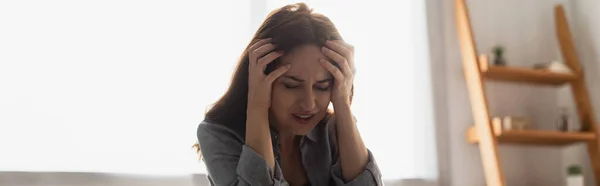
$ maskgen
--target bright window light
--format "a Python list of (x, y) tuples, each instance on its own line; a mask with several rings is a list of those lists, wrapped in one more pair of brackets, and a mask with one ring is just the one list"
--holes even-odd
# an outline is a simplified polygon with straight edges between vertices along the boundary
[[(196, 140), (196, 127), (203, 120), (206, 108), (223, 94), (228, 85), (237, 60), (259, 23), (271, 9), (299, 1), (266, 0), (264, 5), (256, 5), (254, 1), (225, 0), (211, 1), (165, 1), (122, 0), (88, 1), (68, 0), (38, 1), (4, 1), (0, 3), (0, 131), (0, 171), (104, 172), (160, 175), (206, 173), (206, 169), (191, 147)], [(422, 119), (430, 116), (431, 109), (425, 105), (431, 100), (426, 84), (415, 84), (415, 77), (426, 76), (427, 62), (423, 57), (425, 48), (414, 43), (426, 43), (426, 32), (415, 32), (415, 22), (424, 22), (423, 9), (414, 8), (416, 1), (365, 1), (311, 0), (308, 5), (331, 18), (347, 41), (356, 47), (356, 89), (353, 107), (363, 139), (376, 157), (385, 179), (391, 180), (418, 177), (422, 174), (417, 171), (420, 161), (433, 161), (419, 143), (425, 130), (422, 126), (431, 126), (432, 121)]]

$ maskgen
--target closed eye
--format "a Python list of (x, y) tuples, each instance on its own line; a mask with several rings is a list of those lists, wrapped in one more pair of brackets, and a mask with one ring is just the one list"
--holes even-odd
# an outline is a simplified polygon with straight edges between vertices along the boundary
[(329, 84), (325, 86), (321, 85), (316, 86), (317, 89), (321, 91), (325, 91), (329, 90), (330, 87)]
[[(330, 84), (328, 83), (324, 83), (320, 84), (316, 84), (314, 87), (318, 90), (323, 91), (325, 91), (329, 90), (330, 86)], [(284, 87), (288, 89), (294, 89), (299, 87), (301, 86), (297, 84), (293, 85), (295, 84), (290, 84), (284, 83)]]
[(299, 87), (301, 85), (293, 85), (284, 83), (284, 86), (289, 89), (291, 89)]
[(315, 84), (315, 86), (316, 88), (322, 91), (328, 91), (331, 86), (331, 79), (327, 79), (319, 81)]

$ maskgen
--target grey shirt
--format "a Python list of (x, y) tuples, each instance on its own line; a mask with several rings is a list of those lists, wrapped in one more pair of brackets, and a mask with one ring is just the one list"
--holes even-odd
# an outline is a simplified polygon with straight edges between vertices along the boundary
[[(211, 185), (220, 186), (268, 186), (272, 185), (281, 186), (289, 185), (283, 176), (280, 166), (280, 157), (278, 147), (279, 137), (275, 131), (271, 129), (271, 137), (273, 144), (273, 151), (276, 159), (275, 164), (275, 170), (271, 170), (264, 159), (255, 151), (245, 144), (245, 138), (224, 125), (209, 122), (205, 120), (199, 125), (197, 133), (203, 157), (208, 173), (208, 179)], [(311, 186), (382, 186), (380, 171), (371, 152), (368, 150), (369, 160), (364, 171), (352, 180), (344, 181), (338, 153), (334, 127), (335, 120), (333, 116), (329, 121), (318, 124), (311, 132), (301, 138), (300, 145), (303, 166)]]

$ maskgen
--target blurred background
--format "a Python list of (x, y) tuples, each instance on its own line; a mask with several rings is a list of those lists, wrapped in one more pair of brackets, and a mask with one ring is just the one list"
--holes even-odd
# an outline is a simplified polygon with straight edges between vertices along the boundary
[(387, 181), (411, 178), (433, 178), (437, 175), (433, 128), (429, 67), (427, 52), (426, 11), (424, 1), (352, 1), (330, 0), (295, 1), (288, 0), (150, 1), (132, 0), (78, 1), (73, 0), (41, 1), (0, 1), (0, 172), (0, 185), (108, 185), (112, 184), (143, 185), (165, 179), (164, 185), (206, 185), (204, 165), (191, 147), (196, 141), (196, 127), (204, 118), (205, 110), (225, 92), (238, 59), (258, 27), (270, 11), (290, 3), (305, 2), (317, 12), (324, 14), (332, 19), (347, 42), (356, 46), (356, 94), (353, 108), (366, 143), (376, 156)]
[[(465, 142), (466, 129), (474, 123), (464, 75), (454, 16), (454, 1), (448, 0), (201, 0), (115, 0), (93, 1), (61, 0), (50, 1), (28, 0), (24, 1), (0, 1), (0, 186), (69, 186), (174, 185), (207, 186), (206, 170), (192, 146), (196, 141), (196, 128), (203, 119), (205, 110), (223, 94), (228, 85), (237, 60), (262, 21), (271, 10), (294, 2), (305, 2), (317, 12), (326, 15), (335, 23), (345, 40), (356, 47), (355, 97), (352, 107), (365, 143), (375, 156), (387, 185), (418, 186), (459, 186), (486, 185), (478, 146)], [(487, 54), (496, 45), (504, 46), (508, 64), (525, 65), (534, 62), (554, 60), (561, 57), (554, 26), (553, 7), (557, 4), (564, 5), (583, 66), (596, 115), (600, 114), (600, 66), (597, 55), (600, 51), (600, 0), (467, 0), (477, 49)], [(595, 185), (585, 146), (577, 145), (564, 148), (502, 146), (500, 152), (507, 185), (516, 186), (560, 186), (565, 184), (565, 166), (576, 163), (583, 165), (587, 186)], [(573, 111), (572, 96), (568, 88), (550, 89), (491, 82), (488, 87), (491, 115), (524, 115), (550, 124), (557, 107), (568, 105)]]

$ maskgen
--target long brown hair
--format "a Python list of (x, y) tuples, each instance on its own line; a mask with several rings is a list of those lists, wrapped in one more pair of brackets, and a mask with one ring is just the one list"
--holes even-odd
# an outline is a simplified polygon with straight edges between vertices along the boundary
[[(297, 3), (284, 6), (272, 11), (263, 22), (242, 54), (235, 69), (229, 88), (226, 92), (205, 114), (205, 118), (209, 123), (225, 125), (236, 132), (241, 136), (245, 136), (247, 102), (248, 97), (249, 57), (249, 47), (262, 39), (268, 38), (272, 38), (272, 43), (276, 45), (275, 51), (282, 51), (286, 54), (295, 48), (303, 45), (312, 44), (322, 48), (327, 40), (342, 40), (341, 36), (334, 24), (331, 22), (329, 18), (321, 14), (315, 13), (304, 3)], [(277, 59), (266, 67), (265, 73), (267, 74), (273, 71), (281, 62)], [(197, 142), (193, 147), (201, 157), (199, 144)]]
[[(238, 132), (241, 136), (245, 136), (245, 127), (248, 89), (249, 47), (260, 40), (266, 38), (272, 38), (272, 43), (276, 45), (276, 51), (283, 51), (286, 53), (299, 46), (311, 44), (322, 47), (327, 40), (341, 40), (342, 38), (334, 24), (325, 16), (321, 14), (315, 13), (304, 3), (298, 3), (285, 6), (275, 10), (270, 13), (261, 25), (244, 51), (236, 67), (230, 86), (226, 92), (205, 115), (207, 120), (211, 123), (223, 124)], [(267, 66), (265, 73), (270, 73), (280, 64), (280, 60), (276, 60)]]

